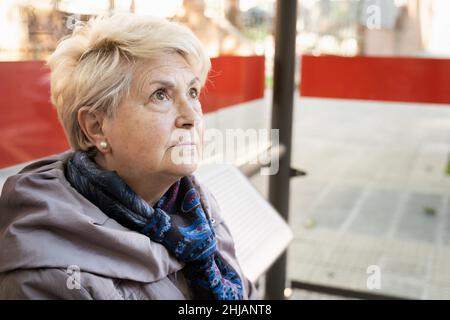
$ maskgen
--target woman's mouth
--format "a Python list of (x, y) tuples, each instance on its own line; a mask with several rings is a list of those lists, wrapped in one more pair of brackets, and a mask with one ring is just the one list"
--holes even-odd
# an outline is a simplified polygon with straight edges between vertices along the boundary
[(174, 148), (176, 149), (174, 150), (178, 150), (181, 152), (186, 153), (184, 152), (189, 152), (189, 153), (194, 152), (197, 150), (197, 146), (196, 143), (192, 142), (180, 142), (182, 143), (178, 143), (172, 146), (171, 149)]
[(181, 142), (183, 143), (179, 143), (173, 146), (174, 147), (187, 147), (192, 146), (193, 148), (196, 144), (192, 142)]

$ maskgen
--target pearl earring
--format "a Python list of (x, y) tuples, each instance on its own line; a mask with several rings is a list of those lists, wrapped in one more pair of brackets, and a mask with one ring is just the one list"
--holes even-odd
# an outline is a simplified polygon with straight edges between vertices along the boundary
[(100, 141), (100, 146), (102, 149), (106, 149), (108, 146), (107, 142), (103, 141), (101, 143)]

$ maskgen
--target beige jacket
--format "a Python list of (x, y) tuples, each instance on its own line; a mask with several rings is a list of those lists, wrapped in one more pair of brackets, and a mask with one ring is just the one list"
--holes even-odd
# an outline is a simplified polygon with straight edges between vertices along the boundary
[[(183, 264), (179, 262), (161, 245), (138, 233), (125, 228), (106, 215), (70, 186), (64, 175), (64, 167), (72, 153), (68, 152), (38, 161), (28, 166), (19, 173), (8, 178), (3, 188), (0, 198), (0, 299), (193, 299), (192, 294), (181, 271)], [(219, 251), (240, 275), (244, 285), (244, 298), (257, 299), (256, 289), (243, 275), (236, 258), (234, 246), (229, 230), (220, 215), (220, 209), (214, 197), (194, 178), (194, 182), (199, 189), (206, 214), (214, 219)]]

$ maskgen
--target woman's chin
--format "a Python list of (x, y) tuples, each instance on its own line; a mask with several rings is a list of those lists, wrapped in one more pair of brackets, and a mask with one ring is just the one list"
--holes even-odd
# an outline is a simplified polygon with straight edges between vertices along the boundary
[(179, 149), (181, 148), (174, 148), (171, 153), (170, 168), (171, 173), (178, 176), (184, 176), (192, 174), (197, 168), (199, 162), (199, 158), (198, 154), (196, 150), (191, 150), (187, 148)]
[(171, 173), (172, 174), (176, 176), (186, 176), (190, 175), (194, 173), (198, 166), (198, 165), (196, 162), (195, 164), (191, 164), (175, 165), (172, 167), (170, 171)]

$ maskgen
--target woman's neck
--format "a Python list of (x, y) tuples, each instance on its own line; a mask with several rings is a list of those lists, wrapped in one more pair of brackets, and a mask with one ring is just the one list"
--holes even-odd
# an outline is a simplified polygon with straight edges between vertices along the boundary
[(153, 207), (157, 202), (177, 180), (178, 180), (182, 177), (173, 176), (161, 173), (157, 173), (144, 175), (133, 172), (125, 173), (117, 171), (113, 166), (108, 164), (104, 156), (97, 154), (94, 158), (94, 160), (101, 169), (109, 171), (116, 171), (117, 173), (133, 191), (151, 206)]

